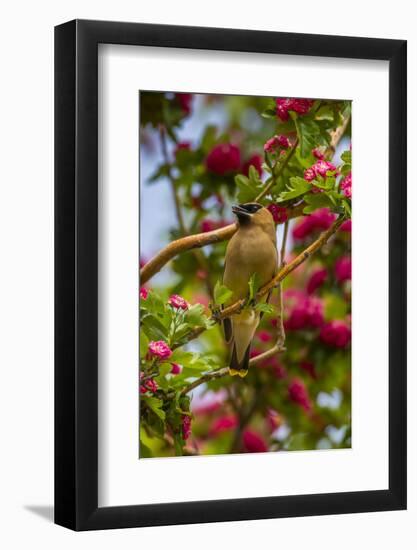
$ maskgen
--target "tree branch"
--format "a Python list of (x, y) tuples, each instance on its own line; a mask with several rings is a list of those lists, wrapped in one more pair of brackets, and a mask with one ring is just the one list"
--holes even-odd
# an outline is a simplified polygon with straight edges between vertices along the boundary
[[(329, 229), (324, 232), (311, 244), (291, 262), (281, 268), (276, 276), (259, 290), (255, 298), (258, 300), (267, 294), (287, 276), (306, 260), (315, 252), (325, 244), (334, 233), (335, 234), (345, 219), (345, 218), (342, 214), (332, 225)], [(218, 317), (221, 319), (229, 316), (237, 312), (243, 308), (245, 304), (245, 300), (239, 300), (221, 311)]]
[[(208, 232), (191, 235), (176, 240), (171, 242), (152, 258), (140, 271), (140, 280), (142, 285), (149, 281), (153, 276), (161, 270), (164, 265), (179, 254), (187, 251), (228, 240), (232, 237), (237, 230), (237, 224), (235, 223), (230, 225)], [(305, 205), (303, 202), (287, 209), (287, 213), (288, 219), (299, 217)]]
[[(228, 240), (233, 236), (237, 229), (237, 224), (232, 224), (225, 227), (209, 232), (186, 236), (170, 243), (154, 256), (140, 271), (140, 280), (142, 285), (149, 281), (153, 276), (161, 270), (164, 265), (179, 254), (187, 251)], [(349, 118), (346, 118), (341, 126), (334, 131), (331, 139), (331, 143), (326, 152), (326, 156), (332, 156), (349, 123)], [(304, 202), (301, 202), (295, 206), (287, 208), (288, 220), (303, 215)], [(262, 193), (270, 191), (266, 187)], [(290, 160), (288, 155), (286, 161)], [(296, 147), (294, 147), (292, 153)]]
[[(326, 243), (332, 235), (336, 233), (346, 218), (341, 215), (333, 224), (329, 229), (324, 232), (300, 254), (290, 262), (282, 267), (274, 278), (265, 285), (260, 288), (256, 296), (256, 300), (258, 300), (267, 294), (283, 280), (293, 271)], [(246, 304), (246, 300), (240, 300), (222, 310), (212, 317), (212, 321), (219, 321), (236, 313), (242, 310)], [(196, 338), (204, 332), (206, 328), (201, 326), (194, 329), (187, 334), (187, 342)], [(255, 358), (257, 362), (266, 359), (263, 354)], [(283, 351), (283, 348), (279, 346), (278, 351)], [(173, 346), (174, 349), (180, 346)], [(272, 355), (277, 352), (275, 350)]]

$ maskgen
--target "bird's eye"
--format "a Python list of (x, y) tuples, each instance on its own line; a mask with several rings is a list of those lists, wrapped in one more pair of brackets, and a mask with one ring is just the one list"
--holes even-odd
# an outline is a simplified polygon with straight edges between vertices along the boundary
[(244, 206), (244, 207), (247, 212), (254, 213), (258, 211), (261, 207), (261, 205), (254, 203), (250, 203), (245, 205)]

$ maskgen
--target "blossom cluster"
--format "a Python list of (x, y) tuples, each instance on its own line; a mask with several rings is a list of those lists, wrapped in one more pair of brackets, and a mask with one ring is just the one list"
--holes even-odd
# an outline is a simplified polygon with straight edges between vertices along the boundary
[(277, 116), (283, 121), (287, 121), (289, 117), (289, 111), (292, 111), (300, 115), (304, 115), (308, 113), (315, 101), (309, 99), (293, 98), (276, 98), (276, 108)]

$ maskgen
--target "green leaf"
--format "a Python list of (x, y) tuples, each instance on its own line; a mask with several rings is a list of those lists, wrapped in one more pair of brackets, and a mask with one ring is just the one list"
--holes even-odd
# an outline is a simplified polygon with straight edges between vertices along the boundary
[(260, 192), (263, 186), (263, 184), (258, 175), (255, 169), (254, 169), (258, 178), (254, 177), (250, 179), (243, 175), (239, 174), (235, 176), (235, 183), (239, 190), (237, 197), (237, 200), (242, 203), (249, 202), (253, 201)]
[(154, 316), (149, 314), (141, 317), (141, 327), (146, 335), (150, 340), (164, 340), (167, 338), (168, 334), (167, 328)]
[(153, 396), (141, 395), (141, 399), (161, 420), (165, 420), (165, 413), (162, 409), (163, 401)]
[(322, 105), (318, 110), (315, 115), (316, 120), (324, 120), (333, 121), (334, 119), (334, 111), (332, 106), (328, 105)]
[(276, 112), (276, 110), (271, 108), (266, 108), (261, 114), (262, 117), (265, 118), (270, 119), (274, 119), (277, 117)]
[(260, 285), (259, 277), (257, 273), (254, 273), (250, 278), (248, 283), (249, 289), (249, 301), (250, 301), (254, 300)]
[(308, 206), (304, 207), (303, 213), (308, 214), (312, 213), (317, 209), (325, 207), (331, 207), (332, 203), (331, 199), (324, 193), (319, 193), (313, 194), (306, 195), (305, 199), (304, 199)]
[(345, 163), (351, 164), (352, 158), (351, 151), (349, 150), (347, 150), (343, 152), (341, 156), (341, 160)]
[(214, 290), (214, 298), (215, 304), (220, 305), (222, 305), (229, 300), (233, 296), (233, 292), (224, 285), (217, 281)]
[(200, 147), (204, 153), (208, 153), (216, 143), (217, 128), (214, 126), (207, 126), (207, 127), (201, 139), (201, 143)]
[(146, 356), (148, 350), (149, 340), (144, 331), (140, 331), (140, 337), (139, 335), (140, 345), (140, 357), (142, 357), (142, 358)]
[(266, 314), (270, 314), (274, 313), (275, 309), (274, 306), (265, 302), (261, 302), (256, 304), (255, 309), (257, 312), (261, 312)]
[(278, 201), (281, 202), (294, 199), (299, 197), (311, 190), (311, 184), (307, 181), (299, 176), (295, 176), (290, 178), (290, 185), (288, 185), (289, 190), (281, 192)]

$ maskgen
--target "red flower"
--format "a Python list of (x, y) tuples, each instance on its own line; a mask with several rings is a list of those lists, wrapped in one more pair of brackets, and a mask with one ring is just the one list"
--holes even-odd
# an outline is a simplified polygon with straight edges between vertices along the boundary
[(246, 452), (256, 453), (257, 452), (266, 452), (268, 449), (266, 442), (260, 434), (250, 429), (246, 429), (243, 434), (243, 447)]
[(149, 354), (159, 358), (160, 359), (164, 359), (168, 358), (172, 355), (172, 351), (167, 344), (163, 341), (152, 341), (149, 343), (148, 350)]
[(148, 295), (148, 291), (145, 287), (141, 287), (140, 290), (139, 294), (141, 299), (146, 300)]
[(181, 373), (182, 369), (182, 368), (179, 364), (175, 363), (171, 363), (171, 372), (173, 375), (177, 375)]
[(344, 348), (350, 343), (351, 339), (351, 330), (347, 323), (343, 321), (339, 320), (334, 320), (327, 323), (323, 326), (320, 334), (320, 338), (322, 342), (330, 346), (340, 348)]
[(262, 157), (258, 154), (254, 154), (244, 163), (242, 167), (242, 171), (244, 175), (248, 176), (250, 166), (253, 166), (261, 177), (262, 173)]
[(201, 221), (201, 231), (204, 232), (210, 232), (228, 225), (229, 223), (231, 223), (226, 220), (218, 220), (218, 221), (210, 219), (205, 219)]
[(298, 378), (293, 379), (288, 388), (288, 394), (291, 401), (292, 401), (301, 407), (307, 412), (311, 411), (312, 405), (306, 386), (303, 381)]
[(312, 150), (313, 157), (314, 156), (320, 160), (324, 160), (324, 154), (322, 151), (319, 147), (317, 147)]
[(182, 418), (182, 435), (184, 440), (187, 440), (191, 434), (191, 417), (188, 415), (183, 415)]
[(177, 156), (178, 152), (182, 150), (189, 150), (191, 149), (191, 145), (190, 142), (178, 142), (174, 150), (174, 155)]
[(352, 223), (351, 219), (349, 219), (342, 223), (342, 224), (340, 227), (340, 231), (351, 233), (352, 227)]
[(307, 283), (307, 293), (309, 294), (313, 294), (316, 290), (322, 286), (327, 277), (327, 270), (324, 268), (320, 268), (318, 269), (312, 273)]
[(311, 328), (316, 328), (321, 327), (324, 321), (323, 310), (323, 304), (321, 300), (313, 296), (309, 296), (300, 291), (293, 290), (285, 292), (286, 302), (289, 306), (289, 315), (283, 326), (288, 330), (299, 330)]
[(350, 172), (345, 178), (341, 181), (340, 186), (342, 192), (347, 198), (351, 198), (352, 196), (352, 177)]
[(187, 310), (189, 308), (189, 304), (185, 299), (178, 295), (173, 295), (169, 298), (168, 302), (171, 306), (177, 309)]
[(290, 147), (290, 143), (288, 139), (285, 135), (276, 135), (271, 138), (265, 142), (264, 147), (264, 151), (268, 153), (272, 153), (275, 152), (281, 148), (286, 149)]
[(338, 282), (341, 283), (348, 280), (351, 280), (352, 272), (352, 265), (350, 256), (343, 256), (336, 261), (335, 266), (335, 275)]
[(288, 111), (292, 110), (300, 115), (306, 115), (315, 101), (307, 99), (287, 98), (276, 98), (276, 108), (277, 116), (283, 121), (287, 121), (289, 117)]
[(241, 164), (239, 147), (230, 143), (216, 145), (209, 153), (206, 158), (206, 166), (209, 171), (219, 175), (224, 175), (228, 173), (235, 172), (238, 170)]
[(140, 393), (143, 394), (150, 390), (151, 393), (155, 393), (157, 391), (158, 387), (158, 386), (154, 379), (150, 379), (145, 382), (145, 383), (140, 385)]
[(175, 98), (179, 104), (182, 110), (185, 114), (189, 115), (191, 111), (191, 105), (193, 97), (193, 95), (189, 93), (175, 93)]
[(275, 223), (277, 224), (284, 223), (288, 220), (288, 216), (287, 211), (285, 207), (282, 207), (274, 203), (272, 203), (266, 208), (269, 210), (273, 217)]
[(314, 363), (307, 361), (302, 361), (299, 366), (300, 366), (300, 368), (306, 372), (314, 379), (318, 378), (315, 370), (315, 366)]
[(310, 182), (319, 176), (325, 178), (328, 171), (337, 173), (337, 168), (330, 162), (323, 160), (319, 160), (309, 168), (305, 170), (304, 175), (304, 179)]
[(271, 341), (272, 340), (272, 336), (269, 332), (265, 330), (261, 330), (257, 335), (260, 341), (264, 343), (267, 343)]
[(274, 431), (281, 425), (282, 419), (278, 412), (276, 410), (269, 408), (266, 417), (267, 423), (272, 433)]
[(215, 420), (212, 425), (210, 429), (210, 436), (214, 436), (219, 434), (233, 429), (237, 427), (238, 423), (238, 418), (234, 415), (229, 415), (227, 416), (223, 416)]
[(332, 224), (336, 218), (335, 214), (331, 213), (328, 208), (323, 208), (317, 210), (310, 215), (304, 217), (294, 226), (293, 231), (293, 236), (295, 240), (302, 240), (316, 230), (325, 230), (329, 228)]

